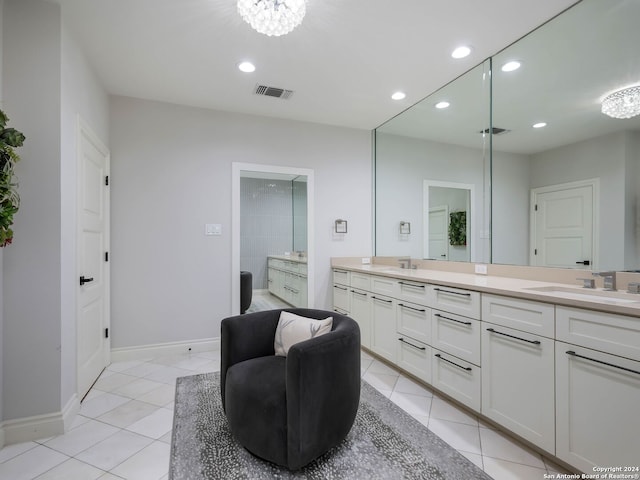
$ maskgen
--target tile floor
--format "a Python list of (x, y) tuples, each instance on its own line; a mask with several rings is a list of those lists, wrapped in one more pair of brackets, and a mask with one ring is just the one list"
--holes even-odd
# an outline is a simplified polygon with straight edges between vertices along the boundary
[[(81, 405), (81, 410), (70, 430), (64, 435), (8, 446), (0, 450), (0, 480), (167, 480), (173, 413), (176, 377), (219, 370), (219, 351), (153, 357), (136, 361), (112, 363), (103, 373)], [(527, 448), (383, 363), (362, 352), (362, 375), (364, 379), (481, 468), (496, 480), (541, 480), (545, 473), (566, 472)]]

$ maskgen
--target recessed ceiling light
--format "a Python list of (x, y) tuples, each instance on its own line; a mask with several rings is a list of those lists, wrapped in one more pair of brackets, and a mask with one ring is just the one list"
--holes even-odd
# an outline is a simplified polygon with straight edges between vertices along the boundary
[(405, 98), (406, 96), (406, 94), (404, 92), (398, 91), (394, 93), (393, 93), (391, 97), (394, 100), (401, 100)]
[(471, 52), (471, 48), (467, 46), (461, 46), (457, 48), (452, 52), (451, 56), (455, 59), (459, 59), (467, 57)]
[(504, 72), (511, 72), (517, 70), (521, 66), (520, 62), (516, 61), (509, 61), (502, 66), (501, 69)]
[(250, 73), (254, 72), (256, 68), (254, 64), (250, 62), (246, 61), (245, 61), (238, 64), (238, 69), (243, 72), (246, 73)]
[(450, 103), (446, 101), (442, 101), (436, 104), (435, 103), (435, 107), (439, 109), (443, 109), (449, 107), (450, 105)]
[(540, 122), (532, 125), (534, 129), (535, 128), (542, 128), (546, 126), (548, 124), (545, 122)]

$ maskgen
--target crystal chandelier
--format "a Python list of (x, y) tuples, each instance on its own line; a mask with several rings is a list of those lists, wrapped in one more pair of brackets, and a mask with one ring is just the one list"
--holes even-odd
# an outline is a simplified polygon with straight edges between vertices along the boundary
[(640, 86), (635, 86), (616, 91), (606, 96), (602, 102), (601, 112), (611, 117), (622, 119), (630, 118), (640, 114)]
[(305, 16), (306, 8), (306, 0), (238, 0), (237, 5), (238, 11), (242, 18), (254, 28), (258, 32), (270, 36), (277, 36), (284, 35), (290, 32), (300, 24)]

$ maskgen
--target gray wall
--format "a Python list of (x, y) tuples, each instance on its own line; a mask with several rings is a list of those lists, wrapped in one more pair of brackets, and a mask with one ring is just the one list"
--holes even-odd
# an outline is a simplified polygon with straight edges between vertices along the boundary
[[(330, 275), (330, 257), (370, 255), (372, 250), (371, 197), (371, 133), (366, 131), (200, 109), (122, 97), (111, 97), (112, 206), (112, 348), (119, 348), (218, 337), (220, 320), (231, 313), (231, 162), (252, 163), (313, 169), (315, 185), (315, 305), (320, 308), (331, 306)], [(349, 220), (349, 234), (339, 237), (333, 236), (333, 223), (338, 217)], [(204, 236), (205, 223), (222, 223), (222, 236)]]
[(108, 140), (108, 104), (106, 95), (88, 66), (81, 51), (64, 29), (60, 7), (54, 3), (37, 0), (5, 0), (3, 12), (3, 107), (11, 118), (11, 125), (24, 132), (27, 140), (19, 152), (22, 158), (17, 168), (22, 204), (15, 220), (15, 241), (3, 253), (3, 273), (2, 394), (3, 401), (2, 420), (8, 420), (60, 412), (74, 396), (76, 386), (75, 303), (76, 275), (75, 266), (76, 114), (80, 113), (102, 139)]

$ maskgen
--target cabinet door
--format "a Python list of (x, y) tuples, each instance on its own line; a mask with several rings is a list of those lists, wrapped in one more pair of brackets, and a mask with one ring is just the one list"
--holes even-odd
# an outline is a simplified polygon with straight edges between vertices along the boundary
[(477, 411), (480, 411), (481, 397), (481, 369), (463, 360), (433, 348), (432, 363), (432, 382), (433, 386), (460, 402)]
[(337, 284), (333, 286), (333, 306), (341, 311), (346, 312), (350, 312), (349, 291), (348, 287), (341, 285)]
[(397, 346), (398, 366), (408, 372), (414, 375), (418, 378), (428, 383), (431, 383), (431, 347), (415, 340), (398, 334), (397, 336), (398, 344)]
[(640, 416), (637, 409), (640, 404), (640, 362), (635, 361), (556, 341), (557, 437), (556, 456), (585, 472), (593, 472), (594, 466), (637, 466), (640, 455)]
[(554, 340), (488, 323), (482, 321), (482, 413), (502, 425), (548, 452), (555, 453)]
[(429, 304), (432, 308), (462, 315), (471, 318), (480, 319), (480, 293), (457, 288), (434, 285), (428, 285)]
[(358, 324), (360, 328), (361, 338), (361, 345), (371, 350), (371, 317), (372, 301), (371, 296), (368, 292), (351, 289), (350, 294), (350, 315)]
[(431, 319), (432, 330), (431, 339), (431, 343), (433, 347), (463, 359), (476, 365), (480, 366), (480, 321), (454, 314), (433, 309)]
[(372, 302), (371, 317), (372, 321), (371, 350), (390, 361), (395, 363), (397, 358), (396, 347), (396, 300), (376, 294), (371, 296)]
[(427, 344), (431, 343), (431, 313), (430, 309), (424, 306), (401, 301), (397, 303), (397, 311), (396, 315), (397, 323), (397, 333), (408, 336), (414, 339)]

